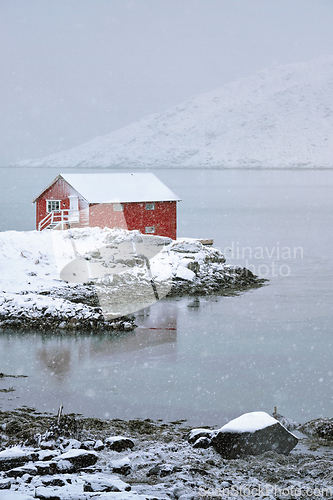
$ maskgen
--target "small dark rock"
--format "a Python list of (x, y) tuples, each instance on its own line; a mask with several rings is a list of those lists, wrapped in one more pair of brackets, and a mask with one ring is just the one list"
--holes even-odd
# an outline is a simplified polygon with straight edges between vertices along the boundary
[(0, 490), (9, 489), (11, 488), (11, 481), (9, 480), (0, 480)]
[(51, 462), (35, 462), (34, 464), (37, 470), (38, 475), (42, 476), (55, 474), (57, 470), (57, 463), (55, 462), (49, 461)]
[(128, 464), (124, 464), (126, 465), (118, 466), (120, 467), (116, 466), (112, 467), (112, 472), (127, 476), (128, 475), (131, 473), (131, 466)]
[(97, 476), (90, 479), (85, 480), (83, 487), (83, 492), (113, 492), (130, 491), (131, 487), (129, 484), (125, 483), (121, 480), (116, 478), (102, 478)]
[(129, 448), (131, 449), (134, 447), (134, 443), (131, 439), (124, 437), (119, 436), (115, 436), (113, 437), (107, 438), (105, 442), (108, 447), (112, 450), (118, 452), (120, 452), (124, 451)]
[(15, 478), (19, 477), (21, 478), (24, 474), (28, 474), (32, 476), (38, 475), (37, 474), (37, 468), (33, 465), (26, 465), (24, 466), (15, 468), (10, 470), (6, 472), (6, 476)]
[(58, 477), (54, 477), (56, 478), (43, 478), (42, 481), (43, 485), (46, 486), (54, 486), (61, 487), (66, 485), (65, 481)]
[(193, 445), (193, 448), (199, 448), (206, 449), (210, 446), (212, 441), (211, 438), (203, 437), (201, 437), (197, 439)]
[(162, 468), (160, 472), (160, 476), (161, 478), (171, 475), (173, 471), (173, 469), (164, 469)]
[(200, 468), (190, 468), (189, 471), (190, 472), (194, 474), (198, 474), (206, 476), (210, 474), (205, 470)]
[(211, 440), (212, 436), (212, 431), (208, 429), (194, 429), (188, 433), (187, 438), (187, 439), (190, 444), (194, 444), (199, 438), (204, 437)]
[(105, 447), (104, 443), (100, 440), (97, 440), (94, 445), (93, 449), (96, 451), (100, 451), (104, 449)]
[(155, 475), (159, 475), (162, 469), (160, 465), (159, 467), (158, 465), (153, 467), (148, 471), (147, 476), (149, 477)]
[[(96, 442), (92, 440), (88, 440), (81, 443), (81, 447), (79, 448), (86, 450), (92, 450), (94, 447), (95, 443)], [(98, 451), (97, 448), (96, 451)]]
[(172, 473), (179, 472), (182, 470), (180, 467), (173, 467), (170, 465), (164, 464), (166, 465), (157, 465), (150, 469), (147, 474), (147, 477), (155, 476), (159, 476), (162, 478), (171, 475)]

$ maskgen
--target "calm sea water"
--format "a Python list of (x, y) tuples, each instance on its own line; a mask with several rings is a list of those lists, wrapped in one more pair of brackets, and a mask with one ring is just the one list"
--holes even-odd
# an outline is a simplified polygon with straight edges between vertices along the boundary
[[(9, 393), (0, 392), (0, 409), (6, 409), (25, 405), (53, 413), (63, 403), (65, 411), (100, 417), (186, 419), (193, 425), (220, 425), (246, 411), (263, 410), (271, 413), (276, 405), (279, 412), (302, 422), (320, 416), (333, 416), (333, 363), (332, 359), (333, 327), (333, 171), (287, 170), (238, 171), (196, 170), (158, 170), (156, 175), (181, 197), (178, 220), (179, 236), (214, 237), (214, 245), (224, 251), (229, 263), (250, 267), (255, 273), (270, 278), (267, 286), (230, 297), (213, 296), (197, 299), (186, 297), (174, 300), (166, 299), (137, 315), (136, 322), (139, 326), (134, 332), (117, 336), (107, 335), (19, 333), (0, 329), (0, 372), (27, 375), (27, 378), (0, 379), (0, 389), (10, 386), (15, 390)], [(34, 209), (29, 202), (60, 172), (51, 169), (0, 169), (1, 183), (0, 207), (1, 211), (0, 230), (30, 230), (34, 228)]]

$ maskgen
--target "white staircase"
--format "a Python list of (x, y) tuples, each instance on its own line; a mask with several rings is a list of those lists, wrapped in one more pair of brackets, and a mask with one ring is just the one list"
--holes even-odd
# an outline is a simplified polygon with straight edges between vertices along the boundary
[(78, 222), (78, 216), (76, 221), (74, 219), (70, 209), (62, 210), (55, 212), (50, 212), (39, 222), (38, 226), (38, 230), (41, 231), (45, 229), (66, 229), (68, 221), (74, 222)]

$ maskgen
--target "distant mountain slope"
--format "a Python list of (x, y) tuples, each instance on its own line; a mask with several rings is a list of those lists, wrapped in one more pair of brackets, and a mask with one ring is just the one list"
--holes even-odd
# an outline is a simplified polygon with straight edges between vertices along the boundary
[(78, 147), (37, 160), (21, 161), (18, 165), (56, 167), (122, 167), (128, 169), (141, 168), (194, 167), (241, 168), (255, 167), (333, 167), (333, 56), (327, 56), (309, 62), (287, 65), (265, 70), (250, 77), (240, 79), (211, 92), (199, 95), (161, 114), (152, 115), (108, 135), (94, 139)]

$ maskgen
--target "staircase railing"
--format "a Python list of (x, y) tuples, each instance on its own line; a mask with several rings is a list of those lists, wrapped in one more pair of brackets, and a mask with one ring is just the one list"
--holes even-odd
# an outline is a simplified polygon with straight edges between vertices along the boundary
[(38, 230), (41, 231), (48, 228), (51, 229), (61, 223), (62, 224), (67, 223), (71, 214), (71, 210), (70, 209), (67, 209), (63, 210), (50, 212), (39, 222), (38, 226)]

